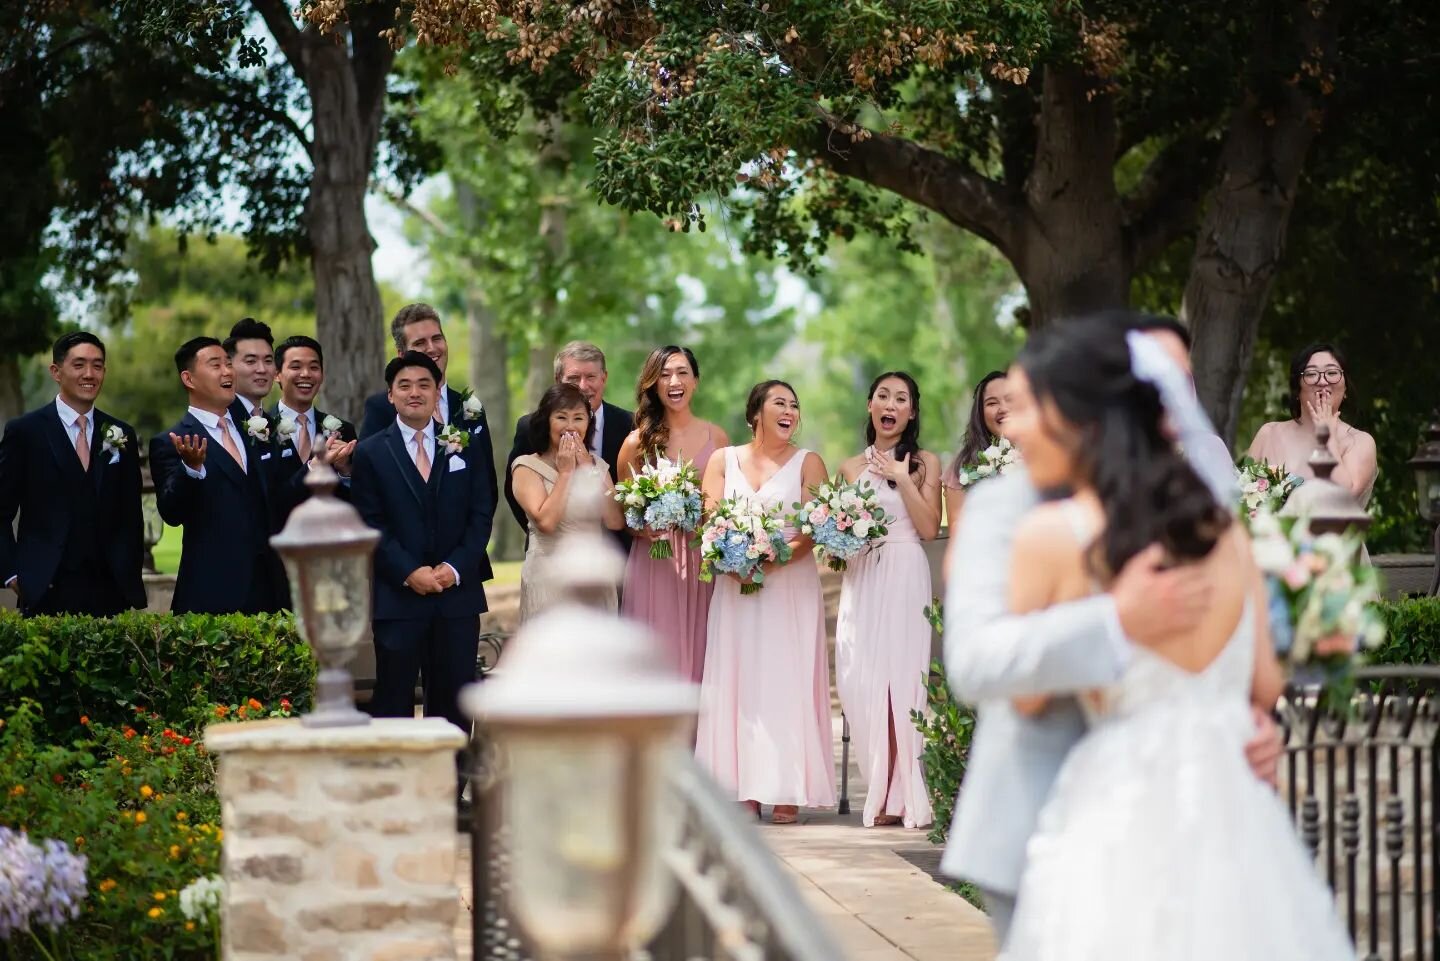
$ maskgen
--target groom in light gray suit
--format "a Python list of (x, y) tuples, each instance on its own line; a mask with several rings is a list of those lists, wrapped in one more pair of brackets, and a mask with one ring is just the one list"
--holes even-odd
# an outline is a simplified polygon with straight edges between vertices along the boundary
[[(1208, 578), (1195, 568), (1160, 569), (1156, 546), (1133, 557), (1105, 593), (1022, 615), (1009, 614), (1007, 598), (1013, 535), (1020, 519), (1042, 499), (1022, 469), (982, 482), (968, 496), (958, 533), (946, 600), (945, 662), (952, 691), (963, 702), (979, 705), (979, 718), (941, 869), (946, 875), (971, 881), (980, 888), (1001, 945), (1007, 935), (1026, 858), (1026, 845), (1067, 753), (1085, 732), (1085, 721), (1073, 696), (1055, 697), (1041, 714), (1028, 718), (1013, 709), (1010, 698), (1040, 694), (1055, 695), (1109, 685), (1119, 679), (1134, 644), (1150, 646), (1195, 627), (1212, 593)], [(1174, 373), (1188, 378), (1188, 364), (1179, 368), (1189, 336), (1175, 321), (1126, 313), (1077, 322), (1109, 323), (1150, 333), (1159, 344), (1170, 338), (1183, 345), (1178, 354), (1169, 350)], [(1257, 712), (1257, 733), (1246, 751), (1258, 777), (1272, 782), (1281, 744), (1278, 731), (1269, 716)], [(1196, 463), (1197, 468), (1223, 498), (1229, 461), (1224, 464)], [(1178, 425), (1182, 445), (1194, 452), (1214, 448), (1198, 441), (1201, 422)]]

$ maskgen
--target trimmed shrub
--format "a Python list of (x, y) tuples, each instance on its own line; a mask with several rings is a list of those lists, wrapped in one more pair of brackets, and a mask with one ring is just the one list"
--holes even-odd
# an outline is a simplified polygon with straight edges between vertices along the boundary
[(1390, 602), (1380, 605), (1387, 629), (1387, 637), (1382, 646), (1366, 653), (1366, 660), (1372, 664), (1440, 665), (1440, 598), (1431, 597)]

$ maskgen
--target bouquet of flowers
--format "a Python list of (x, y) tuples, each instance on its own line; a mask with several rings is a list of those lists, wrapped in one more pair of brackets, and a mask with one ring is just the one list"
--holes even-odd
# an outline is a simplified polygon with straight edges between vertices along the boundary
[(700, 535), (701, 567), (700, 579), (709, 582), (716, 573), (733, 574), (742, 578), (741, 593), (746, 596), (757, 592), (763, 587), (764, 573), (761, 565), (766, 562), (786, 563), (794, 552), (785, 539), (779, 506), (769, 507), (755, 498), (732, 498), (720, 502), (712, 510)]
[[(663, 457), (645, 465), (637, 475), (616, 485), (615, 497), (624, 507), (627, 526), (633, 529), (649, 528), (656, 531), (668, 532), (674, 530), (693, 532), (700, 523), (702, 502), (698, 473), (692, 462), (673, 462)], [(673, 557), (673, 550), (669, 539), (656, 539), (651, 541), (650, 556), (657, 559)]]
[(1246, 456), (1242, 459), (1237, 469), (1239, 486), (1241, 494), (1241, 517), (1252, 521), (1262, 512), (1274, 514), (1279, 512), (1291, 493), (1303, 483), (1303, 478)]
[(874, 489), (868, 484), (851, 483), (838, 476), (812, 490), (813, 498), (803, 504), (796, 504), (792, 522), (801, 532), (814, 540), (819, 555), (831, 569), (840, 572), (846, 571), (849, 561), (864, 549), (876, 543), (888, 533), (887, 523), (890, 519), (879, 505)]
[(988, 477), (1004, 474), (1021, 462), (1020, 453), (1006, 438), (1000, 438), (989, 447), (979, 452), (976, 463), (961, 469), (958, 476), (958, 481), (961, 487), (968, 487)]
[(1282, 518), (1261, 509), (1251, 521), (1254, 555), (1257, 564), (1271, 581), (1272, 589), (1283, 604), (1293, 628), (1288, 643), (1277, 643), (1277, 652), (1291, 668), (1293, 677), (1303, 682), (1312, 679), (1341, 692), (1348, 686), (1348, 672), (1357, 649), (1377, 646), (1385, 637), (1384, 623), (1376, 605), (1380, 599), (1379, 573), (1370, 565), (1361, 562), (1362, 537), (1357, 533), (1313, 535), (1305, 518)]

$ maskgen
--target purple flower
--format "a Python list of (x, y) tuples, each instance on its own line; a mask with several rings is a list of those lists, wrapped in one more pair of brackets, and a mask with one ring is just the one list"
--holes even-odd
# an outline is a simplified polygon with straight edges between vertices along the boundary
[(25, 833), (0, 826), (0, 940), (8, 939), (13, 933), (28, 931), (32, 923), (55, 929), (79, 914), (81, 902), (85, 896), (87, 858), (72, 853), (67, 845), (60, 841), (46, 840), (39, 846), (31, 842)]

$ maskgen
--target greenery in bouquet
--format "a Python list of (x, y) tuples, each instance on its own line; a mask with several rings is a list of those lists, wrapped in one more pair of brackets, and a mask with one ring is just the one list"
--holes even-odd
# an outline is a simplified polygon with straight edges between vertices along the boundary
[(1271, 582), (1272, 593), (1282, 601), (1292, 629), (1288, 645), (1277, 645), (1277, 652), (1290, 668), (1292, 679), (1301, 683), (1319, 683), (1325, 697), (1343, 699), (1349, 688), (1351, 672), (1358, 650), (1377, 647), (1386, 637), (1385, 623), (1379, 605), (1381, 595), (1378, 571), (1362, 560), (1363, 539), (1358, 532), (1314, 534), (1306, 518), (1284, 518), (1261, 509), (1250, 521), (1255, 561)]
[(849, 562), (863, 550), (874, 545), (888, 533), (887, 523), (891, 520), (880, 505), (875, 491), (869, 483), (851, 483), (839, 475), (811, 490), (812, 498), (803, 504), (795, 504), (792, 522), (801, 533), (812, 538), (819, 556), (833, 571), (842, 572), (846, 570)]
[[(626, 523), (630, 529), (646, 529), (667, 534), (672, 531), (692, 532), (699, 526), (702, 512), (702, 498), (698, 473), (691, 461), (676, 462), (662, 457), (643, 466), (639, 474), (615, 485), (615, 497), (624, 507)], [(651, 541), (650, 556), (657, 559), (673, 557), (673, 547), (667, 538), (657, 538)]]
[(741, 579), (741, 595), (755, 594), (763, 587), (765, 575), (763, 564), (782, 564), (790, 560), (793, 552), (784, 535), (779, 506), (769, 507), (757, 499), (741, 497), (723, 500), (712, 509), (700, 535), (701, 571), (699, 576), (702, 581), (711, 581), (716, 573), (734, 575)]
[(1304, 478), (1247, 456), (1242, 458), (1237, 468), (1240, 497), (1240, 516), (1247, 524), (1261, 513), (1277, 514), (1284, 505), (1291, 493), (1304, 482)]
[(1006, 438), (998, 438), (995, 442), (978, 453), (976, 462), (960, 469), (957, 479), (961, 487), (969, 487), (989, 477), (1004, 475), (1021, 462), (1020, 452)]

